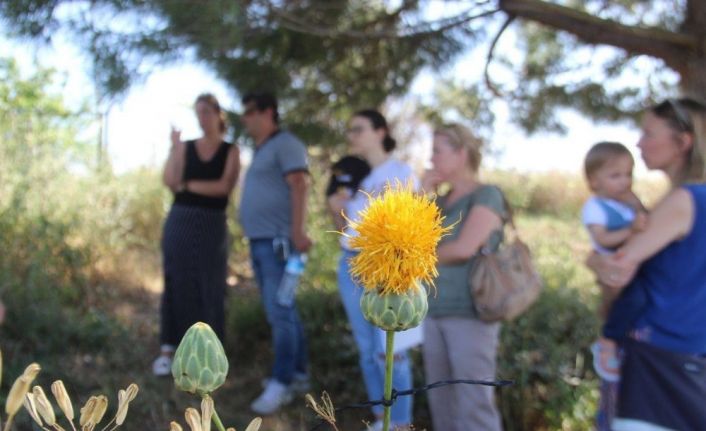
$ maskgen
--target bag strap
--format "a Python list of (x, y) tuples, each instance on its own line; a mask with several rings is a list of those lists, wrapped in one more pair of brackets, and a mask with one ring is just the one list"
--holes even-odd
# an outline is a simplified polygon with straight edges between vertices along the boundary
[[(474, 193), (484, 187), (496, 187), (500, 193), (505, 211), (505, 217), (501, 217), (501, 221), (504, 223), (501, 229), (504, 229), (506, 224), (509, 224), (515, 238), (519, 239), (519, 233), (514, 220), (514, 212), (505, 195), (497, 186), (482, 184), (472, 193)], [(486, 255), (491, 254), (488, 246), (491, 238), (489, 237), (485, 243), (480, 247), (477, 253), (479, 254)], [(472, 198), (469, 207), (469, 214), (474, 203)]]

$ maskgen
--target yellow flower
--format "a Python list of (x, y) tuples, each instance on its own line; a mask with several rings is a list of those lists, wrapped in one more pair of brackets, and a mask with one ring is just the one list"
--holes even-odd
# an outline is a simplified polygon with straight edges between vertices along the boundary
[(348, 221), (358, 235), (350, 238), (350, 246), (360, 252), (351, 261), (352, 275), (357, 278), (366, 290), (376, 290), (381, 294), (401, 294), (416, 287), (419, 280), (431, 285), (436, 274), (436, 246), (442, 236), (451, 229), (442, 227), (440, 210), (431, 199), (414, 191), (411, 183), (404, 185), (398, 181), (393, 185), (388, 183), (383, 194), (377, 197), (369, 196), (369, 207), (360, 213), (359, 222)]

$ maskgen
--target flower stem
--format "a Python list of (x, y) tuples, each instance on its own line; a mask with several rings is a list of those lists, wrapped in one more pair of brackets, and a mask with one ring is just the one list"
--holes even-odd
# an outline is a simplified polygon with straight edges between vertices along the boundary
[(226, 430), (219, 417), (214, 407), (213, 413), (212, 416), (212, 420), (216, 427), (219, 431), (226, 431)]
[[(394, 355), (394, 331), (390, 330), (386, 330), (386, 354), (385, 373), (384, 396), (384, 400), (389, 401), (391, 400), (392, 388), (393, 361)], [(386, 405), (384, 408), (383, 427), (383, 431), (389, 431), (391, 412), (391, 406)]]

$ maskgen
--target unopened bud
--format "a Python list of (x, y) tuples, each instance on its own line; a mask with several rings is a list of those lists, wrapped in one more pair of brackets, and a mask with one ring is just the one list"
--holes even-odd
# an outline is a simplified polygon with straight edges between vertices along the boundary
[(176, 350), (172, 365), (172, 375), (177, 388), (184, 391), (200, 395), (209, 394), (222, 385), (225, 381), (228, 370), (228, 362), (222, 345), (216, 334), (208, 324), (201, 322), (197, 322), (188, 329)]

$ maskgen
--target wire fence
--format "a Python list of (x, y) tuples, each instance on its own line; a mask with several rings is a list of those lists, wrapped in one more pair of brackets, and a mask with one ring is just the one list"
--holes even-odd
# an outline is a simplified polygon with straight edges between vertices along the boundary
[[(390, 399), (375, 400), (352, 404), (348, 404), (334, 409), (334, 415), (347, 410), (365, 408), (371, 407), (376, 405), (391, 406), (394, 404), (398, 397), (405, 396), (410, 396), (448, 385), (459, 384), (467, 384), (487, 386), (498, 387), (508, 386), (514, 384), (514, 381), (510, 380), (486, 381), (482, 380), (472, 380), (457, 379), (453, 380), (446, 380), (433, 383), (417, 388), (402, 391), (398, 391), (393, 388)], [(316, 431), (325, 424), (329, 423), (326, 419), (319, 419), (318, 423), (309, 431)]]

